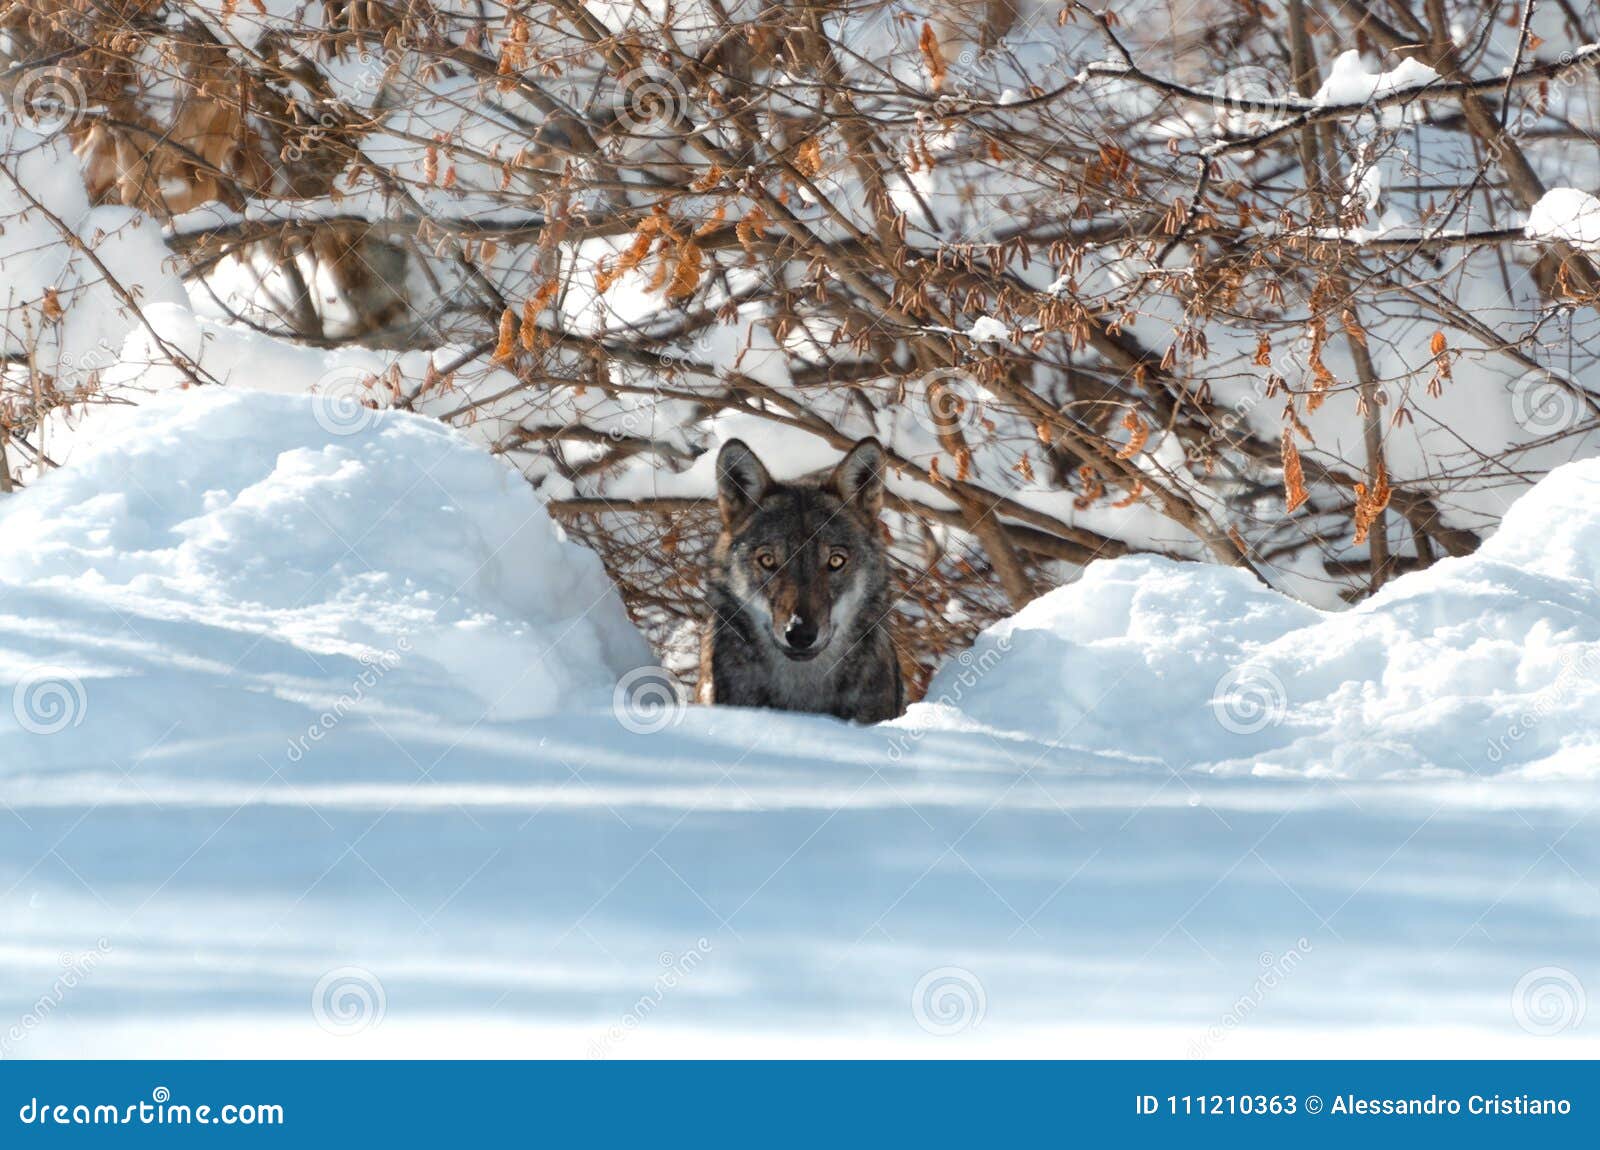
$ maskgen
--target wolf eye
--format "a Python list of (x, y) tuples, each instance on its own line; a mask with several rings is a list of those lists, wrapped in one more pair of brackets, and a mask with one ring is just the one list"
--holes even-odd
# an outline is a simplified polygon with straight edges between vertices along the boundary
[(849, 556), (847, 552), (841, 551), (836, 551), (829, 555), (827, 563), (829, 569), (836, 571), (841, 570), (847, 564)]
[(778, 563), (775, 555), (770, 552), (764, 551), (756, 554), (756, 563), (763, 569), (769, 571), (777, 569)]

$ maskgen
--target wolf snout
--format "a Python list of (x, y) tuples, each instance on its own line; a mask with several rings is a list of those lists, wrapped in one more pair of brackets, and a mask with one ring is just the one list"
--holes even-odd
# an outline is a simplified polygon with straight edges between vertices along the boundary
[(819, 644), (820, 628), (816, 622), (797, 617), (790, 619), (781, 637), (786, 647), (786, 653), (793, 657), (809, 658), (817, 653), (821, 648)]

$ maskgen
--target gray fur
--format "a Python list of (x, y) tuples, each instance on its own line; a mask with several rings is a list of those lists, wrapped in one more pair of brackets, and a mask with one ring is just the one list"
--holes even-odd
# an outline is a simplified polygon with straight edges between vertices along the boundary
[(708, 616), (702, 641), (699, 698), (702, 702), (823, 713), (865, 724), (899, 716), (904, 707), (904, 688), (890, 632), (891, 600), (889, 566), (879, 520), (883, 496), (883, 452), (875, 439), (858, 442), (828, 478), (820, 482), (777, 483), (748, 446), (734, 439), (723, 446), (717, 460), (718, 500), (724, 524), (714, 552), (707, 592)]

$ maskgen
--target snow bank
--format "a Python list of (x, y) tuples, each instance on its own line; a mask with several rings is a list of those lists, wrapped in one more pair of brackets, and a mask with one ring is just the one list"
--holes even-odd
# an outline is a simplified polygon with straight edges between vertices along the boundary
[(1600, 250), (1600, 201), (1590, 194), (1571, 188), (1555, 188), (1545, 193), (1530, 211), (1524, 232), (1531, 240), (1564, 241), (1591, 251)]
[(1053, 743), (1224, 774), (1364, 777), (1494, 775), (1600, 777), (1600, 587), (1600, 460), (1558, 468), (1511, 508), (1498, 533), (1475, 554), (1403, 576), (1353, 610), (1323, 613), (1286, 598), (1241, 571), (1141, 557), (1094, 564), (1079, 583), (1050, 593), (984, 633), (973, 651), (944, 668), (931, 685), (929, 700), (906, 718), (908, 726), (980, 727)]
[[(257, 718), (279, 745), (306, 721), (298, 714), (264, 716), (249, 699), (227, 702), (241, 713), (208, 716), (223, 685), (316, 707), (302, 673), (347, 663), (346, 687), (368, 667), (414, 683), (416, 698), (464, 692), (458, 710), (476, 719), (549, 713), (588, 693), (608, 692), (620, 672), (647, 663), (648, 654), (593, 553), (564, 540), (524, 480), (457, 434), (419, 416), (334, 407), (317, 399), (208, 388), (167, 394), (101, 417), (96, 442), (65, 467), (0, 505), (0, 678), (9, 688), (49, 668), (36, 703), (22, 689), (16, 709), (0, 708), (0, 746), (18, 735), (31, 707), (49, 707), (49, 688), (70, 706), (73, 689), (93, 698), (93, 722), (25, 747), (30, 755), (111, 752), (151, 723), (223, 732)], [(152, 678), (141, 656), (177, 649), (179, 669), (204, 668), (213, 678), (199, 695), (187, 695), (184, 680)], [(109, 613), (123, 624), (102, 630)]]

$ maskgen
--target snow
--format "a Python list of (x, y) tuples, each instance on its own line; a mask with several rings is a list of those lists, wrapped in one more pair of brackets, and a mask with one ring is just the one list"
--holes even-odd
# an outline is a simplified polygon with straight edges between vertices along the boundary
[[(1400, 779), (1416, 777), (1600, 779), (1600, 734), (1588, 719), (1600, 705), (1600, 538), (1600, 460), (1559, 467), (1510, 509), (1497, 534), (1473, 555), (1401, 577), (1352, 610), (1317, 611), (1264, 586), (1242, 570), (1138, 556), (1094, 564), (1079, 583), (1050, 592), (979, 636), (970, 665), (950, 665), (929, 688), (935, 701), (958, 687), (961, 724), (1047, 743), (1067, 732), (1072, 746), (1222, 775)], [(926, 719), (938, 725), (949, 709), (933, 706)], [(987, 660), (997, 673), (973, 673)]]
[(1315, 106), (1331, 106), (1360, 104), (1414, 88), (1423, 88), (1439, 80), (1436, 70), (1415, 58), (1406, 58), (1390, 71), (1368, 72), (1362, 62), (1360, 51), (1352, 49), (1341, 53), (1333, 61), (1327, 78), (1311, 99)]
[(1011, 328), (996, 317), (985, 315), (976, 320), (967, 331), (968, 337), (975, 342), (1009, 342), (1011, 338)]
[(1600, 251), (1600, 200), (1585, 192), (1571, 188), (1555, 188), (1545, 193), (1531, 209), (1524, 233), (1532, 240), (1563, 241), (1590, 251)]
[[(303, 653), (302, 660), (382, 664), (399, 644), (419, 674), (466, 689), (476, 707), (493, 717), (549, 713), (587, 691), (609, 691), (619, 674), (647, 662), (647, 654), (594, 554), (565, 541), (522, 479), (453, 432), (417, 416), (355, 408), (341, 412), (327, 401), (207, 388), (165, 395), (100, 418), (95, 446), (3, 508), (5, 535), (16, 542), (0, 556), (0, 583), (51, 603), (55, 612), (127, 613), (181, 632), (197, 627), (235, 633), (256, 652), (270, 642)], [(95, 678), (127, 672), (149, 648), (117, 641), (77, 671), (91, 694)], [(170, 707), (138, 708), (119, 724), (156, 738), (172, 718)], [(78, 736), (92, 746), (93, 731), (76, 729), (47, 744), (51, 754), (73, 755)], [(303, 691), (285, 678), (270, 693), (291, 698)], [(133, 680), (129, 688), (159, 697), (160, 683)], [(20, 734), (13, 728), (0, 735), (2, 747)]]
[(994, 628), (939, 673), (928, 702), (880, 728), (732, 708), (631, 709), (613, 687), (648, 670), (648, 657), (593, 558), (560, 537), (526, 484), (459, 435), (399, 411), (333, 421), (319, 399), (199, 387), (114, 413), (72, 463), (0, 505), (0, 824), (0, 1048), (7, 1056), (205, 1054), (625, 1056), (667, 1053), (1237, 1055), (1401, 1053), (1594, 1054), (1594, 1034), (1530, 1018), (1532, 986), (1595, 970), (1594, 899), (1600, 844), (1581, 824), (1595, 805), (1594, 662), (1600, 623), (1600, 462), (1562, 467), (1521, 500), (1479, 554), (1401, 577), (1361, 608), (1322, 613), (1261, 586), (1243, 571), (1135, 557), (1102, 564)]

